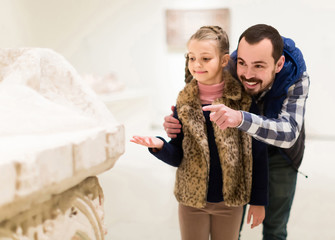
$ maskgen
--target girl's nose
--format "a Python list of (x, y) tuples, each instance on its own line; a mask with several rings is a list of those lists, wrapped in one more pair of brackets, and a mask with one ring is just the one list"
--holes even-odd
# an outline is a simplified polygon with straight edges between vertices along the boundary
[(200, 67), (201, 65), (200, 61), (196, 61), (195, 64), (196, 67)]

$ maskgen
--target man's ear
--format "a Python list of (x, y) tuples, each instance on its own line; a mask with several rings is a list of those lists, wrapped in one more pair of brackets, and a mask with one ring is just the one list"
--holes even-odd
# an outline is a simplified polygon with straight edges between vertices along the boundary
[(282, 55), (277, 62), (275, 68), (275, 73), (276, 73), (280, 72), (284, 65), (285, 61), (285, 57)]
[(222, 58), (221, 60), (222, 64), (222, 67), (224, 67), (228, 64), (230, 57), (230, 55), (229, 54), (225, 54)]

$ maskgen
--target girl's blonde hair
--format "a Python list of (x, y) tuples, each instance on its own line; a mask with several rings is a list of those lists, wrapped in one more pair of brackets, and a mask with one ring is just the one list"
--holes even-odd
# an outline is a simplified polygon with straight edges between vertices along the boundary
[[(220, 27), (218, 26), (204, 26), (197, 30), (197, 32), (192, 35), (189, 40), (188, 43), (192, 40), (214, 40), (218, 42), (218, 47), (222, 55), (229, 54), (229, 41), (227, 33)], [(188, 69), (188, 65), (189, 57), (187, 53), (185, 56), (186, 57), (185, 68), (185, 82), (188, 83), (192, 80), (192, 76)]]

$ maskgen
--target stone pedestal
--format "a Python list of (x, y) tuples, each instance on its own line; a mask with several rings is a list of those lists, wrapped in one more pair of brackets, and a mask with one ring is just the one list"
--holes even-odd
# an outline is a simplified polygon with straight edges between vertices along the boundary
[[(58, 240), (62, 239), (81, 240), (100, 240), (104, 239), (105, 230), (103, 223), (103, 193), (96, 177), (89, 177), (82, 182), (62, 193), (53, 195), (47, 200), (33, 203), (28, 210), (19, 213), (9, 219), (2, 222), (0, 230), (0, 239), (20, 239)], [(15, 207), (21, 204), (17, 203), (9, 207)]]
[(72, 66), (61, 56), (50, 49), (0, 49), (0, 197), (0, 239), (26, 239), (39, 240), (44, 239), (65, 240), (69, 239), (73, 240), (82, 239), (99, 240), (104, 238), (105, 231), (103, 223), (103, 192), (95, 176), (113, 167), (114, 163), (124, 152), (124, 127), (115, 120), (110, 112), (91, 89), (85, 84)]

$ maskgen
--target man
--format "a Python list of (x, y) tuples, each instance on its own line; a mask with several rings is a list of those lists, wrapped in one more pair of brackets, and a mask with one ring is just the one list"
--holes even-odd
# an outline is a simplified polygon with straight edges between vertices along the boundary
[[(263, 240), (276, 239), (287, 239), (287, 226), (296, 186), (297, 173), (303, 157), (305, 137), (304, 120), (305, 106), (309, 88), (309, 77), (306, 72), (305, 62), (300, 51), (292, 40), (282, 37), (275, 28), (264, 24), (259, 24), (251, 27), (243, 32), (239, 39), (238, 49), (230, 56), (234, 60), (232, 71), (241, 82), (247, 92), (251, 94), (260, 112), (260, 116), (244, 111), (237, 111), (229, 108), (224, 105), (214, 105), (203, 107), (204, 111), (211, 111), (211, 120), (217, 124), (223, 130), (228, 127), (235, 128), (246, 132), (255, 138), (268, 143), (269, 167), (269, 204), (266, 210), (266, 215), (263, 225)], [(178, 121), (171, 116), (167, 116), (164, 123), (164, 127), (169, 137), (175, 137), (181, 126)]]

